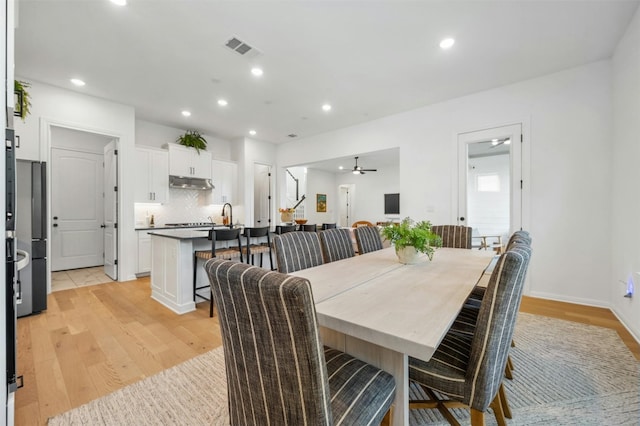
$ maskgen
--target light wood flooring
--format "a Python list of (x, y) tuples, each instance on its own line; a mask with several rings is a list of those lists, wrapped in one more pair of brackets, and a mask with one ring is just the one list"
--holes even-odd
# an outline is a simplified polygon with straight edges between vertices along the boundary
[[(177, 315), (151, 299), (149, 278), (143, 278), (125, 283), (116, 282), (55, 292), (49, 296), (49, 305), (46, 313), (18, 319), (18, 370), (24, 377), (24, 387), (18, 390), (16, 396), (16, 425), (44, 425), (49, 417), (78, 406), (217, 347), (221, 344), (217, 316), (212, 319), (208, 317), (208, 303), (199, 303), (197, 311), (183, 315)], [(616, 329), (636, 358), (640, 360), (640, 347), (609, 310), (524, 297), (521, 311)]]

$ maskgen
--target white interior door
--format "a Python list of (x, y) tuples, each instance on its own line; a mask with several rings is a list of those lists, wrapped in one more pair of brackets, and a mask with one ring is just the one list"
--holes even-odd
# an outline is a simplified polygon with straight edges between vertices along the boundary
[(271, 166), (260, 164), (254, 164), (254, 222), (256, 227), (260, 227), (271, 226), (270, 214), (271, 212)]
[(104, 273), (114, 280), (118, 279), (117, 254), (117, 188), (118, 184), (117, 177), (117, 157), (116, 142), (114, 139), (104, 147), (104, 245), (103, 249), (104, 253)]
[(57, 148), (52, 148), (51, 184), (52, 190), (51, 203), (52, 207), (51, 258), (51, 267), (52, 271), (98, 266), (103, 264), (103, 233), (101, 227), (103, 220), (103, 174), (102, 169), (103, 155)]
[(339, 185), (339, 220), (338, 225), (344, 227), (350, 227), (353, 221), (351, 216), (351, 205), (352, 193), (354, 185)]
[[(458, 224), (472, 227), (475, 236), (499, 236), (506, 237), (522, 227), (522, 124), (506, 126), (459, 134), (458, 139)], [(490, 239), (488, 243), (498, 241)], [(481, 240), (474, 240), (475, 244)]]

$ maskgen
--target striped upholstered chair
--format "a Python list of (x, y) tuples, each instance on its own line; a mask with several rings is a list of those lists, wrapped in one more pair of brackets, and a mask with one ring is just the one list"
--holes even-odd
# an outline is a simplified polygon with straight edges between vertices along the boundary
[(308, 280), (244, 264), (212, 259), (205, 265), (219, 312), (219, 321), (223, 344), (226, 368), (230, 425), (377, 425), (381, 422), (393, 402), (395, 391), (395, 381), (391, 375), (369, 364), (337, 350), (322, 346), (310, 284)]
[(436, 225), (431, 228), (433, 232), (442, 238), (442, 247), (472, 249), (472, 229), (473, 228), (459, 225)]
[(355, 236), (359, 254), (363, 254), (374, 251), (383, 249), (383, 245), (380, 233), (377, 227), (371, 226), (360, 226), (353, 229)]
[(319, 237), (317, 232), (306, 232), (296, 231), (274, 236), (272, 245), (275, 252), (277, 264), (277, 271), (284, 273), (289, 273), (323, 264), (322, 252)]
[[(493, 410), (498, 424), (505, 424), (505, 416), (510, 418), (511, 414), (507, 403), (502, 380), (521, 298), (526, 273), (532, 249), (526, 245), (516, 245), (501, 256), (491, 276), (480, 310), (474, 333), (470, 335), (448, 332), (430, 360), (425, 361), (410, 357), (409, 362), (409, 379), (423, 387), (430, 400), (410, 402), (410, 408), (437, 408), (449, 419), (450, 414), (446, 408), (463, 407), (471, 407), (471, 425), (484, 425), (484, 414), (490, 406)], [(433, 390), (450, 398), (445, 401), (439, 400)]]
[(329, 229), (318, 232), (320, 239), (324, 261), (326, 263), (335, 261), (355, 256), (353, 245), (351, 239), (351, 231), (346, 228), (339, 228), (334, 229)]

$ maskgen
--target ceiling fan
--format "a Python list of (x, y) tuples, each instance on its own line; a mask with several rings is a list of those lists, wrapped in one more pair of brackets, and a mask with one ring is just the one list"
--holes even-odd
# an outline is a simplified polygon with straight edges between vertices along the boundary
[(355, 165), (353, 168), (352, 173), (357, 175), (358, 174), (365, 174), (365, 172), (377, 172), (377, 169), (364, 169), (360, 166), (358, 164), (358, 158), (360, 158), (356, 156), (355, 159)]

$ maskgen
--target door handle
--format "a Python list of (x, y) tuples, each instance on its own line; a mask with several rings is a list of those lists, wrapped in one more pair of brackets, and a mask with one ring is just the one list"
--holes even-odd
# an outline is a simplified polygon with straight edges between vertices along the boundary
[(464, 217), (460, 217), (459, 219), (460, 221), (464, 221), (466, 219)]
[(58, 225), (59, 224), (55, 223), (51, 226), (56, 227), (58, 227)]
[(105, 224), (101, 224), (100, 228), (101, 227), (102, 228), (106, 228), (106, 225)]
[(58, 220), (58, 218), (59, 217), (55, 216), (54, 215), (53, 220)]

